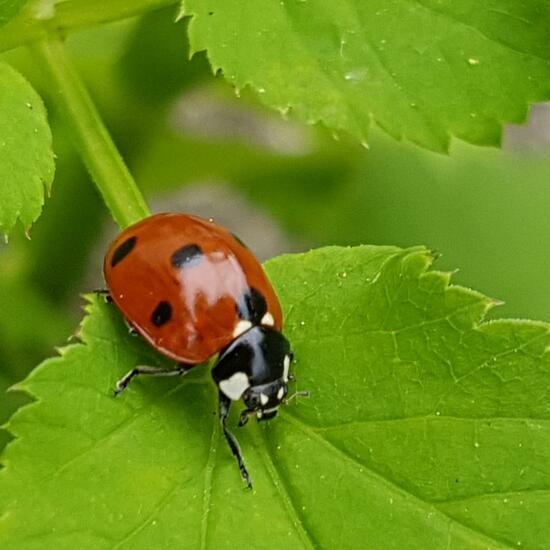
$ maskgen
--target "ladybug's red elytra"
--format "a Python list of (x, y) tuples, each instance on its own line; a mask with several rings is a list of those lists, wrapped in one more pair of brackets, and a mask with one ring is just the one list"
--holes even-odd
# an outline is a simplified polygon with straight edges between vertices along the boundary
[(246, 468), (238, 442), (225, 425), (231, 402), (242, 399), (247, 407), (241, 413), (239, 427), (246, 423), (250, 415), (255, 415), (259, 421), (274, 418), (281, 403), (287, 402), (289, 370), (293, 355), (289, 343), (282, 334), (283, 318), (279, 301), (260, 263), (239, 239), (228, 231), (210, 221), (184, 214), (165, 213), (151, 216), (124, 230), (111, 245), (105, 257), (104, 272), (110, 297), (132, 328), (161, 353), (177, 362), (175, 368), (135, 367), (116, 384), (115, 394), (122, 392), (134, 377), (140, 374), (163, 376), (184, 375), (193, 367), (218, 354), (212, 375), (219, 389), (219, 415), (225, 437), (238, 463), (242, 476), (251, 488), (251, 478)]

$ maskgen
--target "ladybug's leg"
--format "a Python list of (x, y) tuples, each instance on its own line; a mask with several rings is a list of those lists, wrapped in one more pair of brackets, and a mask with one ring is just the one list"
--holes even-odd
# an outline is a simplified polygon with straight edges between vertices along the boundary
[(136, 367), (130, 371), (122, 378), (117, 383), (114, 392), (115, 396), (124, 391), (132, 380), (134, 378), (138, 375), (143, 374), (153, 376), (183, 376), (195, 365), (189, 365), (181, 363), (175, 368), (165, 368), (146, 366), (140, 366)]
[(253, 409), (245, 409), (240, 413), (240, 417), (238, 425), (239, 427), (243, 427), (248, 421), (250, 416), (256, 413)]
[(219, 392), (219, 412), (220, 420), (224, 435), (231, 451), (237, 460), (241, 475), (247, 484), (248, 488), (252, 489), (252, 481), (247, 469), (246, 468), (240, 447), (236, 438), (226, 427), (226, 421), (229, 411), (231, 403), (231, 399), (221, 392)]
[(138, 336), (138, 332), (134, 329), (132, 325), (127, 322), (128, 321), (124, 320), (126, 326), (128, 330), (128, 333), (133, 336)]
[(105, 300), (108, 303), (112, 303), (113, 301), (109, 291), (106, 289), (95, 289), (93, 292), (98, 295), (102, 296)]

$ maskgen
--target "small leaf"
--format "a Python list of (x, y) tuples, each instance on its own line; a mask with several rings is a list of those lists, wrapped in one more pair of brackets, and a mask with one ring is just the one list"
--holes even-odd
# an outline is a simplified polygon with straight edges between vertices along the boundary
[(426, 250), (383, 247), (329, 248), (275, 259), (266, 266), (286, 309), (286, 331), (298, 359), (292, 368), (300, 389), (309, 389), (312, 397), (284, 406), (276, 420), (260, 425), (252, 422), (237, 433), (256, 486), (254, 492), (245, 491), (233, 459), (219, 433), (216, 411), (216, 392), (206, 367), (198, 367), (183, 380), (140, 379), (115, 400), (111, 392), (117, 379), (136, 364), (159, 364), (160, 357), (138, 338), (130, 335), (113, 306), (92, 298), (80, 333), (83, 343), (62, 348), (60, 357), (46, 361), (19, 386), (37, 399), (14, 414), (7, 427), (18, 438), (7, 447), (0, 477), (0, 537), (3, 549), (64, 548), (274, 548), (545, 548), (550, 537), (550, 409), (547, 390), (550, 386), (549, 327), (542, 323), (515, 321), (482, 322), (493, 301), (473, 291), (449, 285), (449, 275), (428, 270), (432, 258)]
[(15, 17), (26, 3), (27, 0), (0, 0), (0, 27)]
[(183, 0), (182, 14), (193, 16), (189, 29), (192, 51), (206, 50), (214, 71), (222, 70), (226, 78), (238, 89), (250, 84), (265, 104), (285, 112), (290, 109), (307, 122), (321, 121), (336, 131), (345, 130), (365, 142), (372, 119), (396, 139), (403, 137), (432, 150), (447, 151), (451, 135), (476, 144), (493, 145), (499, 144), (503, 122), (525, 121), (529, 102), (549, 99), (550, 51), (547, 30), (550, 23), (550, 7), (545, 0), (482, 2), (475, 0), (400, 0), (392, 2), (377, 0), (283, 0), (264, 0), (243, 4), (242, 0)]
[(53, 180), (54, 172), (54, 160), (51, 131), (48, 125), (46, 111), (41, 99), (27, 81), (17, 72), (8, 65), (0, 62), (0, 229), (8, 235), (18, 219), (28, 231), (33, 222), (39, 217), (44, 203), (44, 186), (49, 192)]

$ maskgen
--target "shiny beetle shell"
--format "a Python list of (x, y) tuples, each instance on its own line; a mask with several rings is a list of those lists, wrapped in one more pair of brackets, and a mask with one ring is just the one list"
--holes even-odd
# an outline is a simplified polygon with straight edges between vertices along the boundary
[(251, 252), (231, 233), (214, 223), (194, 216), (168, 213), (152, 216), (124, 230), (111, 245), (105, 257), (104, 274), (111, 297), (129, 324), (161, 353), (179, 362), (196, 364), (204, 361), (226, 347), (241, 333), (252, 325), (269, 325), (280, 332), (283, 324), (282, 313), (278, 299), (261, 265)]

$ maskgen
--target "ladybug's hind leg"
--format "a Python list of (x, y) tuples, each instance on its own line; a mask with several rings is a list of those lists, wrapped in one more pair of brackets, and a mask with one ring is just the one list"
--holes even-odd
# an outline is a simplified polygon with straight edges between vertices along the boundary
[(238, 442), (236, 438), (226, 427), (226, 421), (231, 403), (231, 399), (221, 392), (219, 392), (219, 414), (221, 426), (225, 437), (230, 449), (237, 461), (242, 478), (246, 481), (248, 488), (252, 489), (252, 480), (244, 463), (244, 459)]
[(134, 378), (139, 375), (160, 376), (183, 376), (195, 365), (190, 365), (181, 363), (175, 368), (171, 367), (165, 368), (146, 366), (140, 366), (136, 367), (130, 371), (122, 378), (117, 383), (114, 392), (115, 396), (123, 392)]

